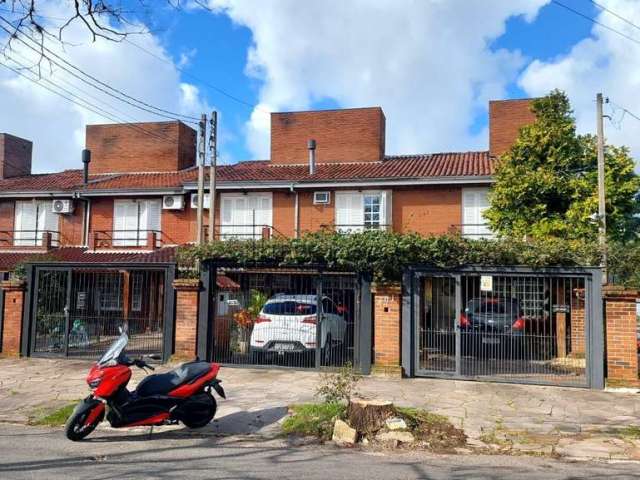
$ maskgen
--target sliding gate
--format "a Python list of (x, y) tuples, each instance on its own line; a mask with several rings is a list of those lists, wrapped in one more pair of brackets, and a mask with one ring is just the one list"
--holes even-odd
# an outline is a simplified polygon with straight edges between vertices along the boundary
[(406, 274), (405, 318), (411, 318), (410, 326), (405, 324), (403, 362), (405, 369), (418, 376), (450, 377), (481, 380), (603, 388), (603, 326), (600, 289), (600, 271), (595, 269), (547, 269), (543, 271), (520, 268), (491, 269), (469, 268), (456, 271), (443, 271), (415, 268)]
[(130, 355), (159, 354), (166, 360), (171, 355), (173, 323), (173, 292), (171, 283), (174, 275), (174, 266), (149, 267), (128, 265), (120, 267), (110, 266), (55, 266), (33, 265), (29, 272), (31, 300), (28, 307), (26, 329), (23, 333), (23, 350), (33, 356), (55, 356), (96, 359), (100, 357), (120, 334), (120, 327), (126, 326), (129, 337), (127, 351)]

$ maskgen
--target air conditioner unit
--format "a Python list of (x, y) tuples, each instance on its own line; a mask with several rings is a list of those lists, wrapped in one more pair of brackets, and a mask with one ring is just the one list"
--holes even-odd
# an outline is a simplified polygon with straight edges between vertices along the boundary
[(165, 210), (182, 210), (184, 207), (184, 197), (181, 195), (164, 195), (163, 198), (162, 208)]
[[(198, 195), (199, 194), (195, 193), (191, 195), (191, 208), (193, 209), (197, 209), (198, 197)], [(204, 210), (209, 208), (210, 196), (207, 192), (204, 195), (204, 201), (203, 206)]]
[(326, 191), (317, 191), (315, 192), (314, 193), (313, 200), (313, 204), (320, 205), (326, 205), (330, 203), (330, 192)]
[(52, 205), (52, 212), (59, 214), (69, 214), (73, 213), (74, 209), (74, 205), (72, 199), (54, 199)]

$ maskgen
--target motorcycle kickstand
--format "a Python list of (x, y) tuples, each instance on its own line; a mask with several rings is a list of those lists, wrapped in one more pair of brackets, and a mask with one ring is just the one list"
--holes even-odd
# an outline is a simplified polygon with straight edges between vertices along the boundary
[(148, 436), (148, 440), (151, 440), (152, 434), (153, 434), (153, 430), (154, 426), (152, 425), (151, 424)]

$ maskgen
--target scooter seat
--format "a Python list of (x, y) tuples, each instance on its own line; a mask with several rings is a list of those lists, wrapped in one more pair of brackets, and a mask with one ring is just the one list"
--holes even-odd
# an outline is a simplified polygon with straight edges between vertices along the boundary
[(206, 374), (211, 369), (211, 364), (203, 361), (195, 361), (186, 363), (166, 373), (147, 376), (139, 383), (136, 389), (136, 393), (141, 396), (163, 395), (168, 393), (183, 384), (189, 383)]

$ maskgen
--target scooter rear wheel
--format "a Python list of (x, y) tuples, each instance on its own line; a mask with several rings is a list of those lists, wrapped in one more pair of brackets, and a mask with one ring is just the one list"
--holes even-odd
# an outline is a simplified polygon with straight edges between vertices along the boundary
[(104, 418), (104, 411), (91, 425), (84, 425), (93, 408), (98, 408), (99, 404), (98, 402), (92, 409), (91, 406), (87, 406), (82, 404), (77, 407), (67, 421), (65, 425), (65, 434), (68, 439), (72, 441), (80, 441), (90, 434)]
[(212, 395), (208, 393), (204, 393), (196, 396), (185, 403), (180, 419), (185, 426), (191, 429), (195, 429), (202, 428), (211, 422), (215, 415), (217, 410), (217, 404)]

